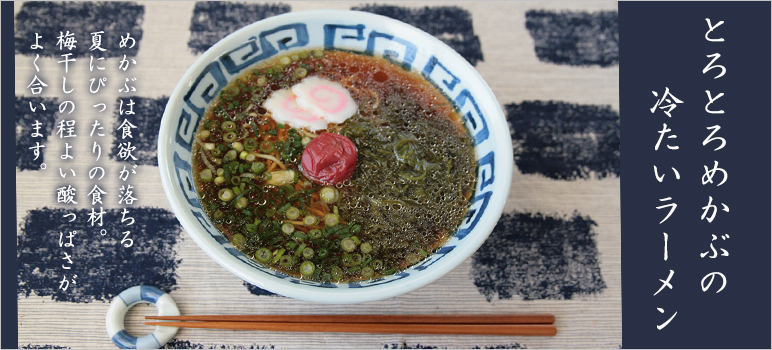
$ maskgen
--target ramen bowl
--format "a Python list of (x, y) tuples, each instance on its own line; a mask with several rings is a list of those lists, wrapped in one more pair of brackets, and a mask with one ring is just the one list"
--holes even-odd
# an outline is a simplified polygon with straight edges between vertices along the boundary
[[(431, 35), (404, 23), (378, 15), (358, 11), (320, 10), (290, 13), (265, 19), (240, 29), (218, 42), (201, 56), (186, 72), (171, 95), (161, 123), (158, 150), (159, 166), (163, 187), (172, 209), (187, 233), (204, 252), (228, 271), (259, 288), (281, 295), (312, 302), (346, 304), (388, 299), (421, 288), (444, 276), (471, 256), (495, 227), (508, 197), (513, 168), (512, 145), (508, 127), (500, 106), (491, 90), (474, 68), (458, 53)], [(369, 280), (343, 283), (319, 282), (292, 276), (259, 263), (236, 248), (209, 218), (197, 195), (191, 160), (195, 133), (209, 105), (229, 82), (254, 65), (290, 51), (317, 48), (344, 51), (386, 59), (406, 70), (418, 72), (454, 104), (474, 143), (477, 164), (475, 188), (465, 215), (453, 236), (424, 260), (394, 274)]]

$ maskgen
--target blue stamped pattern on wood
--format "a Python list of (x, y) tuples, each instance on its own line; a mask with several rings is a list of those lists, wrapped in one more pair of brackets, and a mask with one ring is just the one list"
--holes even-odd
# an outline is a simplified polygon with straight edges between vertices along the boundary
[(245, 26), (257, 21), (273, 16), (292, 11), (288, 4), (269, 4), (210, 1), (202, 1), (195, 4), (190, 26), (191, 37), (187, 46), (196, 54), (203, 53), (213, 45), (229, 34)]
[(597, 293), (607, 287), (600, 273), (595, 235), (592, 227), (597, 224), (588, 217), (575, 214), (570, 217), (561, 217), (527, 213), (504, 213), (489, 237), (472, 257), (472, 266), (471, 275), (478, 290), (489, 301), (496, 297), (500, 299), (509, 299), (518, 294), (523, 300), (550, 299), (571, 299), (576, 296)]
[[(40, 170), (45, 159), (44, 156), (48, 139), (54, 133), (56, 117), (59, 104), (57, 98), (27, 97), (16, 96), (15, 101), (16, 148), (16, 166), (20, 171), (29, 170)], [(34, 147), (38, 149), (38, 157), (35, 159)], [(36, 127), (40, 128), (36, 131)]]
[[(322, 32), (324, 47), (331, 50), (342, 50), (386, 58), (406, 69), (415, 69), (441, 90), (456, 105), (477, 145), (483, 149), (493, 149), (489, 128), (473, 93), (450, 67), (437, 57), (423, 57), (420, 61), (416, 53), (419, 47), (406, 38), (398, 37), (392, 34), (379, 32), (362, 23), (339, 23), (315, 24), (313, 28), (306, 23), (289, 23), (257, 33), (235, 49), (221, 55), (196, 76), (192, 77), (193, 83), (184, 93), (183, 104), (175, 131), (175, 142), (172, 146), (175, 177), (190, 205), (190, 214), (201, 223), (204, 230), (217, 242), (222, 245), (226, 253), (257, 270), (294, 283), (324, 288), (361, 288), (393, 282), (409, 276), (410, 272), (403, 272), (395, 275), (350, 286), (294, 279), (285, 274), (260, 265), (233, 247), (209, 220), (199, 202), (193, 186), (192, 167), (190, 163), (192, 139), (195, 127), (202, 118), (208, 105), (226, 85), (229, 78), (239, 74), (254, 63), (274, 56), (288, 50), (309, 46), (308, 35), (311, 31)], [(468, 215), (458, 232), (440, 251), (432, 255), (417, 267), (416, 271), (424, 269), (451, 252), (476, 226), (492, 195), (494, 151), (489, 151), (478, 163), (480, 182)]]
[(514, 158), (519, 170), (525, 174), (537, 173), (553, 179), (570, 180), (595, 177), (600, 178), (620, 175), (620, 136), (619, 115), (608, 106), (581, 105), (552, 101), (527, 101), (519, 104), (509, 104), (505, 106), (507, 119), (514, 145)]
[(452, 48), (464, 57), (473, 66), (484, 59), (479, 38), (475, 35), (471, 15), (468, 10), (453, 6), (443, 6), (416, 8), (397, 6), (373, 4), (350, 8), (353, 10), (369, 12), (396, 19), (414, 26), (434, 36)]
[[(87, 57), (92, 54), (95, 58), (102, 57), (109, 58), (113, 57), (136, 56), (144, 33), (141, 26), (144, 16), (144, 7), (134, 2), (33, 2), (24, 2), (16, 16), (15, 51), (19, 54), (61, 58), (60, 55), (72, 53), (72, 57)], [(76, 41), (74, 49), (61, 49), (57, 44), (58, 36), (71, 32)], [(101, 45), (106, 51), (89, 51), (93, 43), (92, 33), (101, 32)], [(127, 40), (125, 47), (121, 47), (121, 37), (128, 37), (127, 32), (134, 41)], [(41, 37), (37, 42), (43, 49), (31, 49), (36, 43), (36, 33)]]
[[(174, 250), (182, 230), (175, 216), (167, 210), (148, 207), (127, 208), (126, 216), (134, 219), (133, 225), (128, 225), (129, 221), (123, 222), (122, 209), (107, 209), (102, 218), (103, 226), (96, 225), (92, 227), (88, 220), (91, 209), (70, 210), (58, 208), (45, 208), (30, 210), (25, 217), (18, 236), (17, 259), (18, 263), (17, 278), (19, 282), (17, 292), (19, 297), (48, 296), (57, 301), (88, 303), (96, 300), (109, 301), (119, 294), (128, 286), (146, 284), (170, 291), (176, 289), (177, 274), (176, 270), (180, 262)], [(58, 288), (65, 274), (68, 279), (74, 278), (75, 283), (70, 283), (66, 292)], [(131, 231), (132, 246), (126, 248), (121, 242), (125, 231)], [(71, 231), (77, 232), (72, 239), (73, 247), (59, 247), (60, 231), (63, 243), (69, 243), (68, 235)], [(70, 265), (64, 257), (65, 252), (71, 256), (71, 270), (62, 269), (62, 265)], [(71, 218), (63, 215), (75, 214), (75, 220), (70, 222)], [(101, 230), (105, 230), (105, 236), (101, 235)]]
[(535, 50), (540, 61), (552, 63), (579, 66), (594, 66), (607, 67), (619, 64), (619, 49), (618, 16), (617, 11), (603, 11), (592, 13), (563, 11), (565, 12), (556, 12), (541, 10), (533, 10), (526, 13), (526, 27), (534, 40)]

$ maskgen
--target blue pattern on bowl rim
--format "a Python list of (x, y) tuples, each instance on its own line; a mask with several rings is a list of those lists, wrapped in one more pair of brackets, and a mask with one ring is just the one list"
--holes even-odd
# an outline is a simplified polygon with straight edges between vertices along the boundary
[[(209, 256), (242, 279), (272, 292), (304, 300), (332, 303), (353, 303), (385, 299), (417, 289), (443, 276), (470, 256), (482, 243), (495, 226), (507, 198), (513, 169), (511, 140), (504, 116), (498, 103), (487, 85), (475, 70), (460, 55), (432, 36), (399, 21), (364, 12), (329, 10), (290, 13), (269, 18), (245, 27), (222, 40), (201, 56), (183, 77), (171, 96), (163, 117), (159, 140), (159, 166), (165, 191), (174, 211), (185, 229), (194, 240)], [(422, 262), (396, 274), (372, 280), (342, 284), (316, 282), (297, 278), (259, 264), (236, 249), (212, 223), (202, 207), (195, 191), (190, 160), (193, 135), (209, 104), (232, 78), (259, 62), (290, 50), (320, 47), (385, 58), (407, 70), (418, 71), (455, 104), (474, 140), (478, 159), (475, 197), (455, 235), (440, 249)]]

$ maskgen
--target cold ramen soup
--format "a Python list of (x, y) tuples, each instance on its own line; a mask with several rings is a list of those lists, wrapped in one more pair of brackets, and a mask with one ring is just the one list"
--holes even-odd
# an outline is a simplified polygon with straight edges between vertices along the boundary
[(254, 67), (224, 88), (210, 106), (196, 133), (193, 157), (195, 183), (202, 204), (213, 222), (240, 251), (260, 263), (300, 278), (324, 282), (343, 282), (372, 279), (393, 274), (421, 261), (444, 244), (455, 232), (465, 214), (474, 191), (476, 162), (473, 142), (452, 104), (430, 83), (417, 73), (409, 72), (385, 59), (345, 52), (316, 49), (291, 53)]

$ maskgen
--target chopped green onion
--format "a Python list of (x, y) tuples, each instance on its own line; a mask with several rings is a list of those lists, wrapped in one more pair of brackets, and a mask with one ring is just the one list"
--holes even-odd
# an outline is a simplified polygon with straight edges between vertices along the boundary
[(199, 174), (199, 177), (202, 181), (207, 182), (211, 181), (213, 178), (213, 174), (211, 170), (212, 169), (206, 169), (202, 170)]
[(305, 247), (302, 251), (302, 256), (308, 259), (309, 259), (313, 258), (314, 254), (315, 253), (313, 249), (309, 247)]
[(292, 223), (288, 222), (285, 222), (281, 227), (282, 232), (286, 234), (290, 234), (294, 232), (294, 226)]
[(372, 246), (370, 243), (366, 242), (360, 245), (360, 250), (364, 253), (366, 254), (371, 252), (372, 250)]
[(228, 132), (224, 133), (222, 137), (224, 142), (232, 142), (236, 140), (237, 136), (235, 132), (230, 131)]
[(244, 145), (240, 142), (236, 141), (231, 144), (231, 147), (238, 152), (242, 152), (244, 149)]
[(326, 227), (333, 227), (337, 225), (339, 221), (339, 216), (336, 214), (332, 213), (328, 213), (323, 217), (323, 221), (324, 221)]
[(341, 268), (337, 266), (333, 266), (331, 269), (331, 275), (332, 279), (336, 281), (341, 279), (344, 277), (344, 273), (342, 269)]
[(264, 247), (257, 250), (254, 255), (255, 259), (256, 259), (260, 262), (266, 263), (267, 262), (271, 259), (273, 255), (269, 249)]
[(284, 248), (280, 248), (280, 249), (275, 250), (272, 255), (273, 255), (272, 263), (274, 263), (278, 262), (280, 258), (281, 258), (286, 250)]
[(228, 131), (230, 131), (235, 130), (236, 126), (235, 122), (231, 121), (226, 121), (222, 123), (222, 129)]
[(301, 139), (301, 142), (304, 147), (305, 146), (309, 144), (312, 140), (312, 138), (307, 136), (306, 136)]
[(306, 276), (312, 276), (315, 270), (315, 265), (313, 262), (309, 261), (304, 261), (300, 266), (299, 270), (300, 270), (301, 275)]
[(214, 215), (213, 215), (215, 219), (221, 219), (224, 215), (224, 213), (222, 211), (218, 210), (216, 211), (215, 211)]
[(319, 258), (325, 258), (329, 254), (329, 250), (326, 248), (322, 247), (318, 249), (316, 253)]
[(294, 184), (297, 180), (298, 175), (293, 169), (287, 169), (283, 170), (263, 173), (266, 174), (270, 174), (270, 178), (264, 183), (267, 185), (281, 186), (289, 184)]
[(291, 206), (293, 207), (288, 208), (285, 213), (286, 218), (290, 220), (293, 220), (297, 219), (300, 215), (300, 211), (297, 207)]
[(344, 238), (346, 239), (341, 240), (340, 245), (341, 249), (342, 249), (347, 252), (351, 252), (355, 250), (357, 246), (353, 239), (349, 238)]
[(280, 207), (279, 208), (276, 213), (280, 215), (286, 211), (291, 205), (291, 203), (286, 203)]
[(244, 149), (249, 152), (255, 151), (258, 147), (258, 143), (257, 143), (256, 139), (249, 137), (251, 138), (246, 138), (244, 141)]
[(236, 202), (235, 207), (239, 209), (242, 209), (246, 207), (248, 203), (248, 199), (245, 197), (243, 196), (237, 199)]
[(295, 256), (299, 256), (301, 255), (303, 250), (307, 247), (307, 244), (302, 242), (301, 242), (300, 246), (295, 250)]
[(229, 201), (234, 198), (234, 193), (231, 189), (227, 188), (226, 188), (219, 190), (218, 196), (220, 200), (225, 201)]
[(254, 162), (256, 163), (252, 163), (251, 168), (250, 167), (251, 172), (258, 175), (264, 172), (266, 168), (265, 164), (261, 162)]
[(308, 215), (304, 217), (303, 221), (304, 225), (308, 226), (315, 225), (319, 223), (319, 218), (313, 215)]
[(370, 279), (369, 278), (374, 274), (374, 270), (373, 268), (368, 266), (369, 267), (363, 267), (361, 271), (362, 277)]
[(339, 191), (335, 188), (330, 186), (325, 186), (319, 192), (321, 200), (326, 204), (336, 203), (340, 199), (340, 195)]
[(296, 69), (295, 74), (298, 78), (302, 78), (306, 76), (307, 75), (307, 71), (306, 69), (301, 67)]
[(237, 154), (235, 150), (230, 150), (224, 155), (224, 159), (227, 161), (231, 161), (237, 158)]
[(262, 152), (266, 154), (271, 153), (275, 150), (275, 147), (273, 142), (267, 140), (262, 142), (261, 142), (259, 147), (261, 151)]
[(322, 237), (322, 231), (318, 229), (313, 229), (308, 232), (309, 236), (313, 239), (317, 239)]
[(237, 234), (232, 237), (232, 244), (238, 248), (243, 246), (245, 244), (246, 240), (244, 236), (240, 234)]
[(279, 263), (282, 267), (287, 268), (291, 267), (293, 260), (291, 256), (287, 255), (284, 255), (280, 258)]
[(216, 185), (220, 185), (224, 183), (225, 182), (225, 178), (222, 176), (218, 176), (214, 178), (214, 182)]

